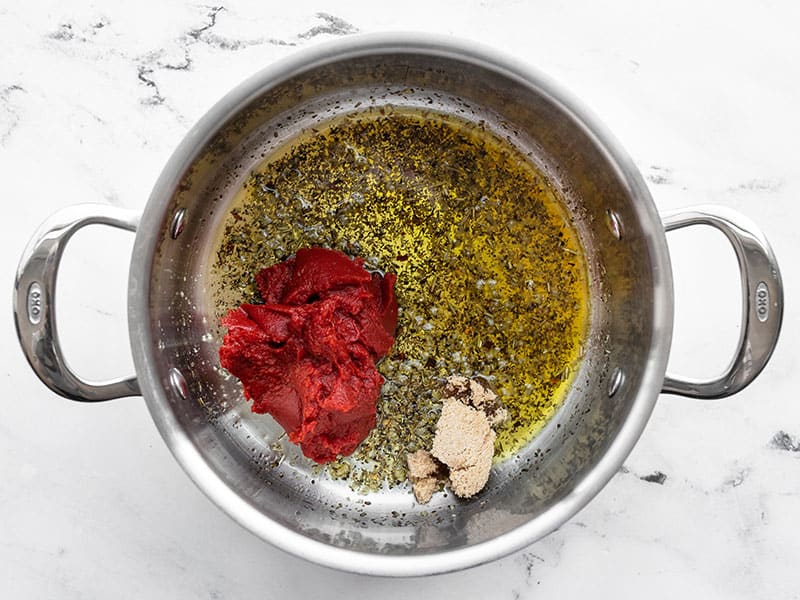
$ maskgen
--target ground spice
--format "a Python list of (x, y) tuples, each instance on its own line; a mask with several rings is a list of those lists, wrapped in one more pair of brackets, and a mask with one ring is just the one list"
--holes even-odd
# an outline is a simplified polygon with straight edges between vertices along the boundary
[(386, 379), (378, 406), (377, 426), (351, 457), (327, 465), (330, 477), (347, 477), (354, 489), (371, 490), (407, 481), (406, 454), (430, 447), (440, 411), (442, 382), (452, 374), (485, 377), (509, 411), (509, 420), (496, 431), (495, 456), (501, 459), (519, 451), (555, 412), (578, 362), (587, 322), (587, 277), (582, 250), (558, 195), (543, 175), (517, 150), (478, 125), (435, 114), (383, 109), (367, 110), (298, 138), (283, 155), (268, 160), (248, 179), (226, 221), (213, 268), (215, 305), (221, 317), (230, 306), (258, 300), (252, 273), (288, 258), (303, 246), (328, 247), (366, 258), (366, 268), (398, 274), (396, 293), (400, 308), (395, 346), (377, 368)]

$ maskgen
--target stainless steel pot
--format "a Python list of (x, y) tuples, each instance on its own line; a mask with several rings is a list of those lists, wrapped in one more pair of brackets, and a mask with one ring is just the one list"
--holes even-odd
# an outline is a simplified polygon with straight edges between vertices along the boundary
[[(308, 50), (260, 72), (224, 97), (187, 135), (166, 166), (141, 217), (110, 206), (84, 205), (63, 210), (46, 221), (23, 254), (16, 281), (14, 304), (19, 340), (34, 371), (54, 392), (79, 401), (99, 401), (141, 393), (168, 447), (199, 488), (239, 523), (276, 546), (307, 559), (344, 570), (383, 575), (420, 575), (454, 570), (489, 561), (530, 544), (556, 529), (591, 500), (618, 470), (640, 436), (660, 391), (700, 398), (718, 398), (740, 391), (762, 370), (776, 345), (782, 317), (782, 286), (777, 264), (766, 239), (749, 220), (724, 208), (695, 208), (659, 216), (639, 172), (613, 137), (573, 99), (537, 72), (485, 49), (433, 37), (382, 35), (356, 37)], [(207, 286), (213, 248), (232, 198), (251, 169), (303, 129), (356, 109), (360, 105), (421, 105), (485, 123), (531, 156), (561, 190), (586, 252), (591, 276), (590, 335), (580, 370), (559, 413), (519, 456), (494, 467), (488, 488), (472, 501), (437, 498), (426, 507), (416, 505), (407, 490), (387, 490), (364, 497), (351, 492), (346, 484), (313, 475), (308, 462), (290, 454), (280, 463), (272, 447), (282, 431), (267, 418), (250, 414), (235, 383), (221, 375)], [(129, 329), (137, 376), (105, 383), (87, 383), (69, 369), (59, 347), (54, 314), (55, 279), (64, 245), (75, 231), (94, 222), (137, 231), (129, 278)], [(665, 374), (673, 323), (673, 288), (665, 231), (703, 223), (721, 229), (736, 250), (742, 277), (742, 328), (737, 352), (724, 376), (699, 383)]]

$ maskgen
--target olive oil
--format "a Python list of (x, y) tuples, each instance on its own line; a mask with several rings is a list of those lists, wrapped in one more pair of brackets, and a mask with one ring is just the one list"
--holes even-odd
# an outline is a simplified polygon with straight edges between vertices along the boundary
[(435, 113), (384, 109), (360, 112), (299, 137), (283, 154), (267, 159), (248, 179), (228, 216), (214, 266), (218, 317), (240, 302), (259, 301), (253, 278), (257, 271), (289, 257), (302, 247), (324, 246), (365, 258), (367, 268), (397, 274), (396, 292), (400, 308), (396, 343), (378, 368), (386, 379), (379, 402), (377, 426), (352, 456), (325, 467), (332, 477), (348, 477), (355, 488), (369, 490), (406, 480), (405, 453), (430, 446), (440, 408), (440, 392), (445, 378), (454, 374), (483, 377), (509, 409), (511, 419), (498, 430), (495, 455), (499, 460), (517, 453), (556, 412), (577, 369), (588, 320), (588, 280), (584, 254), (560, 196), (548, 180), (519, 150), (478, 125)]

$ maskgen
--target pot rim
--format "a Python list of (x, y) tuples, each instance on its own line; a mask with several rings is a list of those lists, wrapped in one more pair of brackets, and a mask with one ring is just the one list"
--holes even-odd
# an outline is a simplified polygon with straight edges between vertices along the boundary
[[(227, 93), (194, 125), (170, 157), (153, 188), (136, 235), (129, 277), (128, 320), (134, 362), (145, 402), (162, 437), (180, 465), (200, 489), (231, 518), (272, 545), (297, 556), (325, 566), (356, 573), (387, 576), (414, 576), (449, 572), (485, 563), (519, 550), (557, 529), (586, 505), (618, 471), (642, 433), (659, 395), (665, 374), (673, 326), (673, 300), (672, 275), (666, 239), (659, 216), (643, 178), (630, 157), (604, 125), (567, 91), (534, 69), (491, 48), (469, 41), (422, 33), (381, 33), (356, 35), (306, 48), (261, 70)], [(652, 256), (654, 281), (653, 336), (639, 391), (620, 431), (591, 471), (563, 498), (544, 513), (513, 530), (480, 544), (433, 554), (410, 556), (368, 554), (336, 547), (308, 537), (270, 519), (225, 484), (183, 432), (170, 407), (166, 392), (169, 383), (158, 376), (149, 314), (150, 276), (159, 232), (170, 225), (165, 212), (180, 179), (207, 142), (227, 120), (263, 92), (264, 88), (321, 64), (375, 53), (412, 52), (454, 58), (493, 70), (535, 89), (561, 108), (602, 149), (635, 200), (632, 207), (641, 221), (654, 224), (646, 240)]]

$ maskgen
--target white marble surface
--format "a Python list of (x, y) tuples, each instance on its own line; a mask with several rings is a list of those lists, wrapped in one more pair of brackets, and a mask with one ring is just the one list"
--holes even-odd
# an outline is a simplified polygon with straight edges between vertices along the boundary
[[(797, 313), (800, 203), (800, 45), (798, 4), (789, 0), (639, 2), (628, 0), (617, 3), (490, 0), (482, 2), (405, 0), (389, 10), (374, 2), (220, 0), (215, 6), (191, 2), (62, 2), (54, 1), (0, 2), (0, 168), (3, 196), (0, 277), (10, 291), (17, 259), (35, 226), (56, 208), (91, 200), (141, 209), (163, 164), (186, 131), (224, 92), (265, 64), (328, 38), (359, 31), (425, 30), (479, 40), (531, 62), (580, 96), (618, 136), (646, 176), (660, 210), (708, 201), (736, 208), (760, 223), (772, 242), (783, 269), (787, 305), (782, 338), (772, 362), (755, 384), (731, 399), (707, 403), (662, 395), (647, 429), (622, 471), (581, 514), (548, 538), (508, 558), (462, 573), (417, 580), (388, 580), (349, 575), (310, 565), (265, 545), (224, 516), (186, 478), (161, 441), (140, 398), (95, 405), (68, 402), (47, 391), (34, 377), (18, 349), (9, 311), (0, 323), (2, 361), (0, 369), (0, 598), (346, 598), (356, 591), (360, 597), (521, 598), (645, 597), (650, 598), (800, 598), (800, 404), (797, 400), (800, 324)], [(111, 376), (132, 370), (125, 325), (125, 280), (132, 235), (100, 229), (78, 235), (66, 256), (59, 289), (64, 339), (72, 364), (87, 376)], [(703, 376), (724, 365), (738, 334), (738, 279), (734, 261), (721, 236), (701, 230), (671, 235), (678, 307), (672, 370)], [(660, 484), (642, 478), (661, 472)]]

